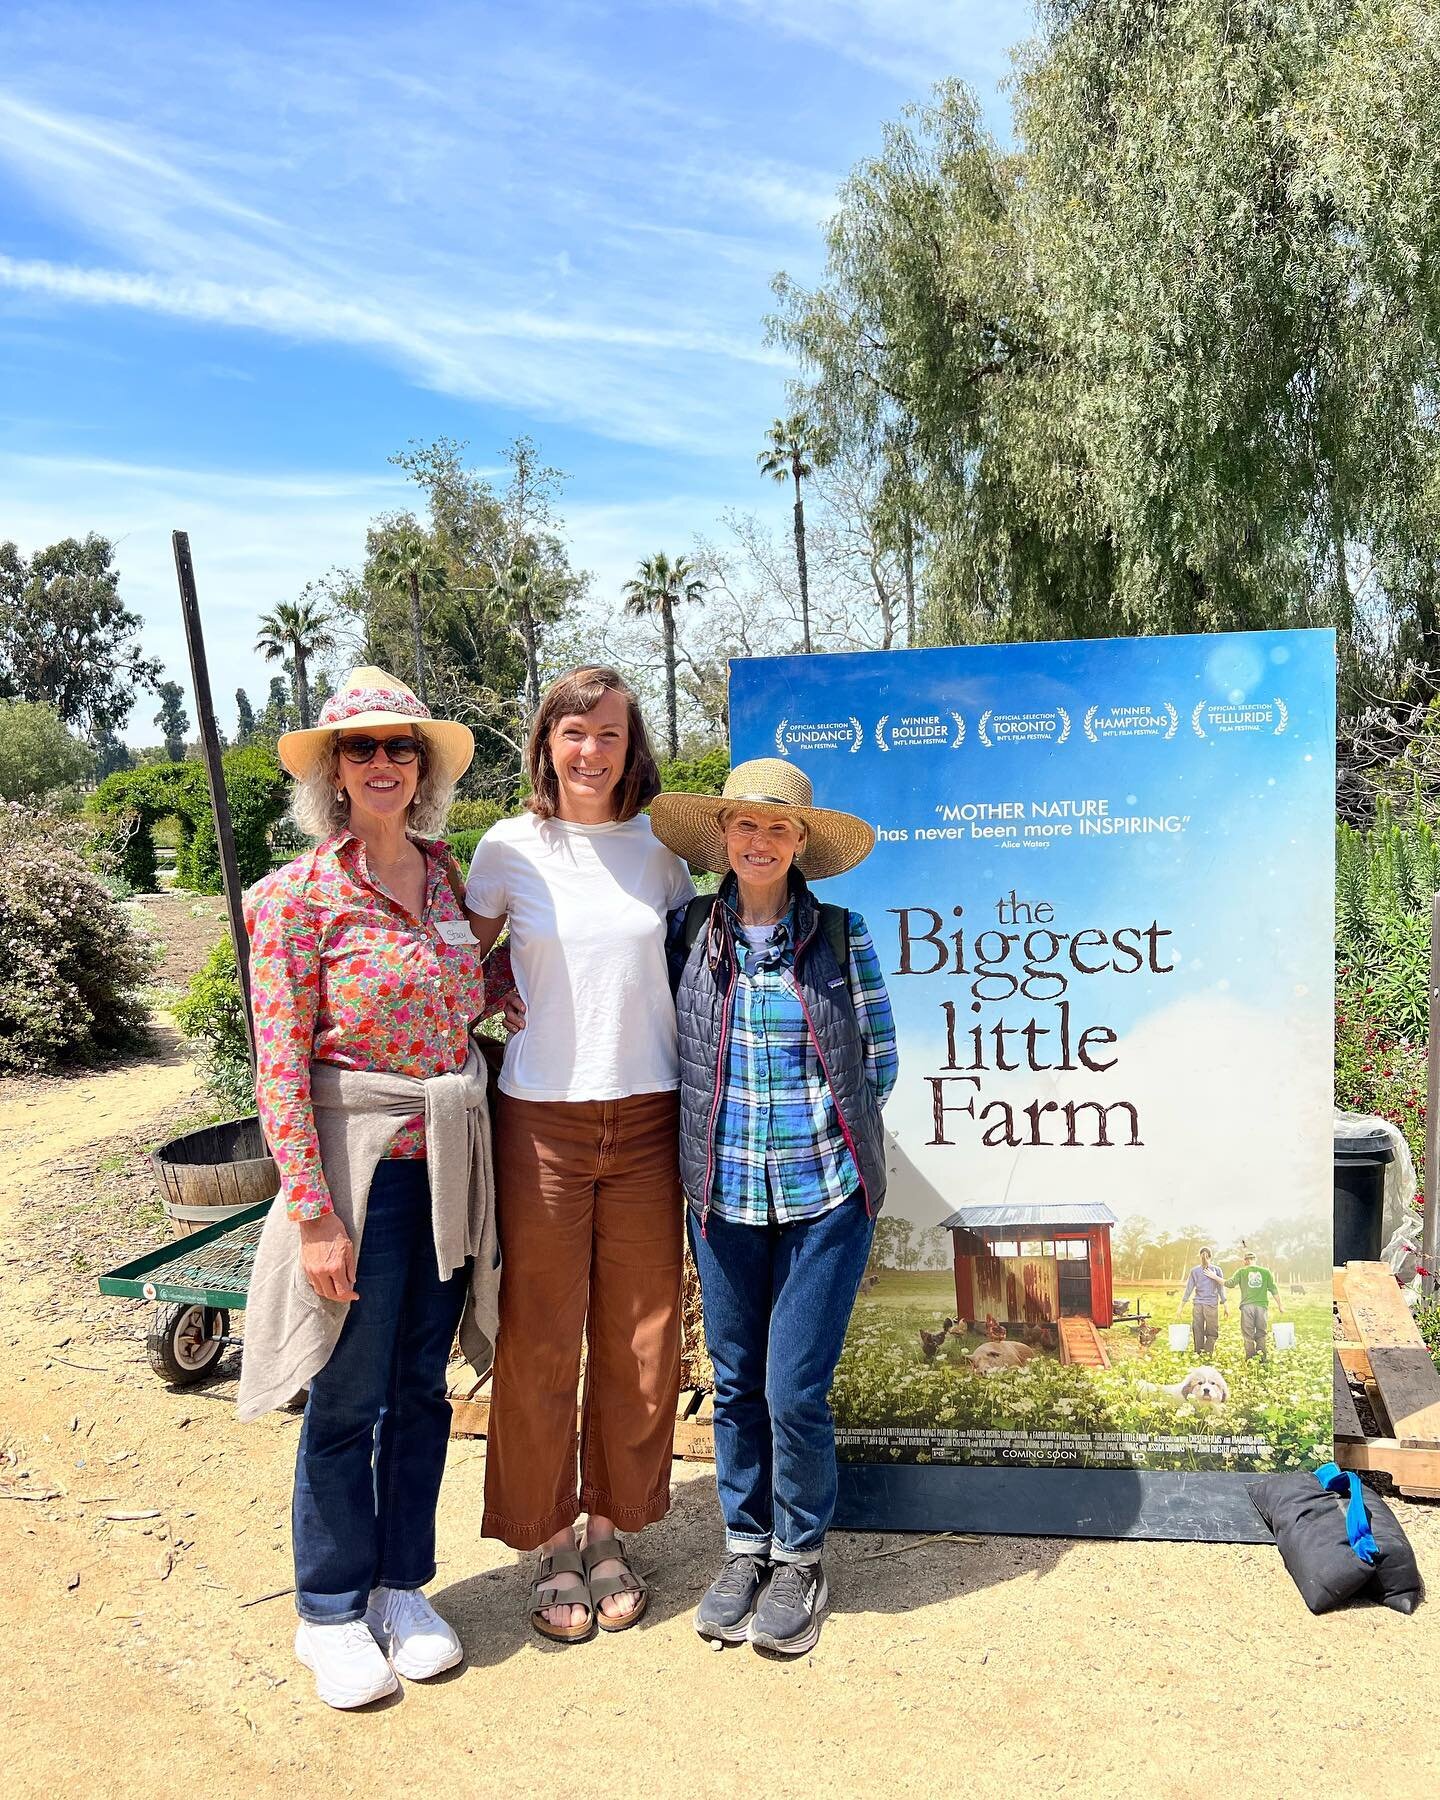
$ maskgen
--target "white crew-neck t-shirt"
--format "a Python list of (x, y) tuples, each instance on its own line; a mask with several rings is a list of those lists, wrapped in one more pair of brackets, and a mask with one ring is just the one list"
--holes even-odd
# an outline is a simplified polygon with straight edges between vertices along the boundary
[(508, 916), (513, 975), (527, 1010), (526, 1026), (508, 1042), (500, 1082), (501, 1092), (516, 1098), (541, 1101), (606, 1100), (677, 1089), (679, 1082), (676, 1024), (664, 949), (668, 912), (695, 894), (686, 865), (655, 838), (644, 814), (624, 823), (582, 825), (525, 813), (493, 825), (476, 847), (467, 882), (466, 901), (482, 917)]

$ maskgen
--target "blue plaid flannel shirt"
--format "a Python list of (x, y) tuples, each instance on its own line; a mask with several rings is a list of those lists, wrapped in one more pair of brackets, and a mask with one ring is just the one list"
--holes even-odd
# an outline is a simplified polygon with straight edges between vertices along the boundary
[[(849, 1199), (860, 1186), (860, 1175), (845, 1139), (794, 982), (793, 907), (764, 950), (751, 952), (732, 912), (730, 921), (739, 960), (721, 1100), (715, 1127), (715, 1172), (710, 1209), (726, 1221), (751, 1224), (788, 1223), (818, 1217)], [(881, 1107), (888, 1100), (899, 1070), (893, 1016), (876, 952), (863, 917), (850, 911), (848, 982), (863, 1042), (866, 1073)]]

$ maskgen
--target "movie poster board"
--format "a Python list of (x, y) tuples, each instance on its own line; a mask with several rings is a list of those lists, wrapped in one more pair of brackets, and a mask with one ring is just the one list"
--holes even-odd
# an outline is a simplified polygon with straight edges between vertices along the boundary
[[(1251, 1472), (1316, 1465), (1331, 1455), (1334, 645), (1331, 633), (1303, 631), (735, 660), (730, 688), (733, 759), (781, 755), (812, 777), (817, 803), (856, 811), (878, 828), (878, 847), (862, 866), (816, 891), (863, 914), (875, 938), (897, 1021), (901, 1074), (886, 1111), (890, 1189), (832, 1393), (842, 1464), (938, 1469)], [(1195, 1278), (1212, 1313), (1179, 1304), (1204, 1249), (1220, 1279)]]

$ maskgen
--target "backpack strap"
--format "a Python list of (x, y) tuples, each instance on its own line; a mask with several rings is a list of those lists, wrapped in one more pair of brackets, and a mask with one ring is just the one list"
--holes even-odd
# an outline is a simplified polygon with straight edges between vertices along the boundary
[(714, 893), (694, 896), (687, 904), (682, 929), (682, 944), (687, 958), (699, 938), (707, 928), (717, 897)]
[(849, 966), (849, 913), (847, 908), (823, 902), (820, 906), (820, 928), (840, 971), (846, 978), (848, 988)]
[(695, 895), (687, 904), (682, 915), (672, 926), (667, 938), (666, 949), (669, 981), (672, 993), (676, 993), (695, 944), (708, 927), (716, 895)]

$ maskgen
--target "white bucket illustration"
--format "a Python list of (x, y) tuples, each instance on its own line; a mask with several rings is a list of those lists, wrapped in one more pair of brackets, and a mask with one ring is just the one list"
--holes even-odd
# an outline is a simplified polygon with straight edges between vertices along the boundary
[(1178, 1352), (1182, 1352), (1189, 1348), (1191, 1341), (1191, 1328), (1185, 1323), (1173, 1323), (1168, 1328), (1168, 1339), (1170, 1350)]
[(1272, 1327), (1273, 1342), (1277, 1351), (1292, 1350), (1296, 1345), (1296, 1326), (1289, 1322), (1276, 1322)]

